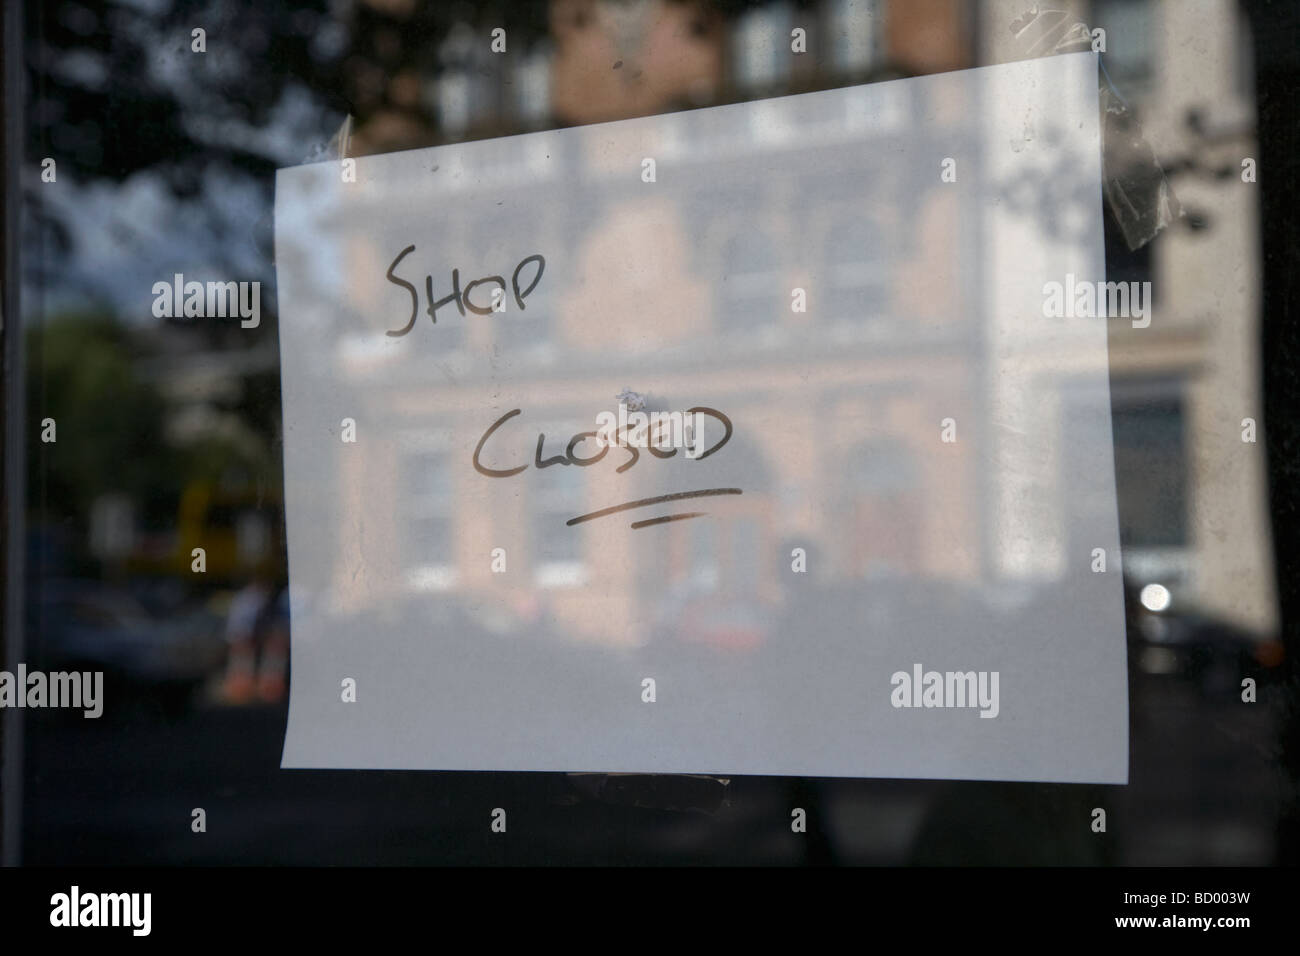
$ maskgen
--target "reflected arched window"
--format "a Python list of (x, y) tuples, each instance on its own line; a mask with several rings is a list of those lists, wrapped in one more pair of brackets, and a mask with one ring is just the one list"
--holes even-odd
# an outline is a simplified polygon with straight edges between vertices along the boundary
[(891, 258), (890, 237), (879, 226), (869, 220), (854, 218), (836, 223), (829, 231), (823, 249), (825, 303), (817, 311), (832, 323), (865, 322), (886, 316), (890, 309), (890, 292)]
[(918, 476), (911, 451), (901, 442), (894, 439), (881, 439), (868, 442), (857, 446), (850, 457), (850, 467), (855, 490), (860, 494), (891, 496), (910, 491), (916, 486)]
[(1111, 80), (1127, 91), (1152, 83), (1155, 53), (1153, 39), (1156, 13), (1150, 0), (1094, 0), (1090, 26), (1106, 30), (1107, 47), (1102, 61)]
[(398, 500), (400, 504), (399, 523), (403, 544), (402, 557), (408, 583), (422, 589), (439, 589), (451, 586), (455, 582), (454, 501), (451, 458), (443, 448), (426, 448), (404, 453), (399, 460)]
[(832, 60), (837, 71), (847, 74), (861, 73), (869, 70), (881, 60), (884, 46), (882, 9), (879, 0), (834, 0), (829, 4), (831, 28), (829, 32), (832, 42)]
[(488, 43), (482, 42), (469, 23), (461, 22), (454, 25), (438, 48), (437, 57), (442, 69), (434, 87), (433, 101), (437, 111), (439, 124), (444, 135), (452, 139), (459, 139), (470, 127), (497, 119), (502, 96), (505, 58), (493, 54)]
[(856, 576), (871, 576), (915, 573), (921, 566), (922, 490), (920, 469), (911, 450), (898, 439), (883, 438), (859, 444), (847, 455), (841, 512), (848, 532), (846, 559)]
[(785, 84), (791, 68), (790, 37), (792, 11), (789, 3), (777, 2), (748, 11), (738, 18), (734, 31), (733, 61), (736, 85), (747, 90), (772, 88)]
[(723, 277), (718, 284), (720, 324), (727, 331), (738, 331), (772, 323), (780, 313), (781, 306), (788, 300), (789, 290), (784, 288), (780, 270), (780, 262), (775, 245), (765, 234), (758, 232), (745, 232), (732, 238), (725, 247), (723, 257)]
[[(566, 526), (567, 521), (583, 512), (585, 501), (584, 469), (571, 465), (557, 464), (531, 472), (533, 483), (530, 494), (532, 537), (532, 561), (537, 587), (560, 587), (577, 586), (585, 583), (586, 577), (583, 549), (583, 528)], [(563, 445), (555, 452), (548, 443), (544, 457), (563, 452)], [(545, 431), (559, 435), (563, 428), (557, 427)]]
[[(736, 484), (743, 485), (744, 495), (728, 500), (725, 517), (711, 516), (685, 523), (688, 529), (687, 575), (701, 592), (719, 592), (732, 597), (751, 597), (762, 590), (774, 506), (772, 470), (767, 459), (768, 451), (756, 442), (737, 436), (726, 447), (731, 475), (737, 476)], [(699, 509), (709, 511), (707, 503)]]

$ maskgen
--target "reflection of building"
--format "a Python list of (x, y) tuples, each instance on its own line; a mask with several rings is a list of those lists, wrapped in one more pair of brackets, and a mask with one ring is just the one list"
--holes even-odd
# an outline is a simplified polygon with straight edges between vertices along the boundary
[[(1164, 167), (1177, 170), (1191, 156), (1194, 168), (1169, 174), (1187, 215), (1138, 252), (1128, 252), (1119, 234), (1107, 235), (1109, 278), (1151, 282), (1155, 305), (1150, 328), (1136, 329), (1124, 321), (1111, 323), (1110, 355), (1114, 438), (1125, 571), (1139, 580), (1168, 584), (1175, 598), (1263, 632), (1276, 627), (1263, 443), (1242, 443), (1242, 419), (1253, 418), (1262, 429), (1260, 383), (1258, 192), (1240, 177), (1242, 158), (1255, 156), (1249, 29), (1237, 2), (1221, 0), (1195, 5), (1162, 4), (1146, 0), (1052, 3), (1107, 34), (1104, 62), (1108, 75), (1137, 118)], [(979, 21), (982, 63), (1023, 56), (1005, 25), (1023, 13), (1023, 3), (984, 2)]]
[[(558, 201), (527, 206), (529, 248), (518, 247), (511, 217), (557, 164), (530, 167), (531, 142), (494, 144), (449, 160), (481, 174), (448, 180), (442, 203), (478, 211), (438, 227), (477, 258), (462, 264), (462, 285), (486, 270), (508, 274), (522, 254), (563, 255), (569, 281), (500, 314), (464, 317), (450, 304), (430, 323), (424, 287), (411, 340), (426, 348), (436, 338), (440, 375), (403, 349), (342, 355), (347, 384), (364, 382), (357, 421), (385, 420), (395, 435), (341, 461), (348, 514), (368, 498), (403, 502), (401, 513), (384, 515), (367, 508), (368, 538), (406, 542), (385, 572), (371, 555), (340, 556), (334, 590), (343, 601), (373, 596), (377, 587), (454, 591), (474, 603), (497, 600), (526, 614), (536, 599), (566, 633), (591, 639), (636, 640), (677, 601), (770, 602), (781, 598), (795, 545), (812, 552), (820, 581), (901, 575), (974, 582), (982, 575), (975, 421), (968, 442), (941, 443), (940, 424), (954, 409), (980, 407), (979, 314), (957, 304), (976, 301), (972, 270), (954, 268), (971, 244), (959, 221), (961, 197), (912, 163), (862, 163), (863, 150), (921, 149), (938, 156), (971, 137), (963, 120), (920, 132), (901, 121), (913, 111), (958, 118), (977, 112), (954, 85), (928, 94), (898, 86), (814, 101), (779, 101), (758, 110), (679, 114), (648, 133), (601, 126), (543, 142), (568, 151), (562, 168), (581, 180), (582, 208)], [(646, 384), (664, 411), (697, 405), (720, 409), (737, 425), (712, 484), (744, 488), (740, 498), (708, 503), (716, 521), (682, 522), (632, 536), (624, 524), (565, 526), (568, 519), (613, 503), (663, 492), (662, 475), (647, 474), (652, 459), (625, 478), (609, 468), (536, 467), (535, 459), (557, 454), (628, 386)], [(608, 167), (608, 138), (651, 134), (654, 154), (684, 182), (668, 198), (627, 189), (626, 166)], [(358, 228), (347, 256), (351, 302), (400, 302), (368, 230)], [(395, 273), (420, 285), (431, 269), (434, 301), (448, 292), (449, 274), (430, 247), (434, 236), (414, 213), (408, 229), (417, 252)], [(490, 481), (470, 469), (467, 455), (492, 420), (513, 406), (525, 407), (487, 448), (490, 468), (530, 465), (519, 480)], [(489, 551), (507, 543), (510, 575), (494, 575)]]
[[(594, 270), (624, 242), (656, 251), (640, 272), (657, 305), (643, 316), (657, 350), (697, 331), (673, 316), (717, 315), (713, 333), (744, 339), (733, 366), (709, 377), (713, 401), (792, 406), (835, 437), (825, 449), (748, 450), (769, 491), (723, 530), (688, 521), (660, 537), (668, 576), (726, 590), (729, 581), (779, 582), (776, 557), (749, 573), (755, 554), (774, 556), (787, 539), (816, 535), (826, 516), (801, 507), (811, 481), (831, 482), (838, 520), (852, 522), (862, 540), (892, 540), (887, 562), (868, 547), (828, 556), (835, 573), (853, 576), (899, 571), (950, 578), (1053, 574), (1088, 550), (1084, 516), (1057, 515), (1024, 543), (983, 541), (985, 515), (975, 467), (959, 443), (948, 462), (936, 457), (930, 438), (944, 411), (880, 388), (891, 376), (972, 397), (984, 386), (961, 362), (944, 363), (944, 336), (974, 335), (950, 286), (925, 281), (962, 219), (956, 201), (926, 190), (901, 169), (892, 181), (847, 191), (833, 173), (834, 128), (820, 148), (832, 157), (820, 206), (795, 210), (774, 181), (768, 211), (755, 222), (664, 223), (677, 213), (648, 205), (615, 211), (598, 227), (561, 216), (546, 226), (557, 243), (584, 241)], [(1176, 598), (1264, 630), (1274, 625), (1261, 444), (1242, 444), (1240, 419), (1260, 417), (1257, 393), (1255, 195), (1245, 183), (1182, 176), (1173, 183), (1185, 207), (1197, 209), (1209, 227), (1195, 232), (1181, 221), (1135, 254), (1108, 235), (1108, 277), (1153, 282), (1156, 306), (1150, 329), (1111, 322), (1112, 420), (1126, 573), (1170, 584)], [(554, 123), (579, 124), (1023, 58), (1009, 27), (1025, 10), (1016, 2), (833, 0), (804, 9), (782, 2), (755, 5), (728, 22), (693, 3), (556, 1), (552, 9), (552, 37), (489, 71), (481, 37), (466, 31), (449, 39), (452, 66), (432, 82), (444, 130), (374, 148), (507, 133)], [(1171, 17), (1147, 0), (1061, 2), (1079, 20), (1107, 29), (1107, 72), (1143, 124), (1161, 158), (1218, 151), (1232, 167), (1250, 150), (1243, 26), (1230, 0)], [(496, 348), (552, 378), (577, 378), (611, 396), (628, 383), (618, 373), (584, 379), (571, 355), (640, 347), (611, 340), (600, 315), (567, 306), (540, 307), (515, 325), (468, 324), (462, 344)], [(440, 464), (434, 449), (430, 466), (398, 465), (393, 474), (415, 469), (434, 485), (410, 534), (448, 533), (447, 561), (424, 564), (411, 582), (431, 587), (492, 587), (480, 550), (492, 523), (455, 508), (459, 469)], [(561, 596), (568, 583), (603, 583), (610, 600), (635, 591), (636, 572), (620, 554), (584, 552), (581, 536), (524, 555), (534, 583)], [(547, 524), (601, 496), (563, 467), (529, 488), (530, 500), (504, 494), (484, 504), (494, 520), (527, 525), (541, 543)], [(1093, 398), (1066, 389), (1035, 421), (1058, 431), (1042, 477), (1070, 501), (1072, 423)], [(821, 361), (815, 387), (781, 375), (771, 358), (806, 341), (810, 320), (837, 352)], [(871, 313), (909, 316), (934, 334), (924, 363), (888, 353), (888, 330), (875, 332)], [(726, 153), (729, 133), (687, 116), (682, 140), (662, 146), (678, 162)], [(786, 309), (788, 290), (809, 283), (812, 262), (818, 267), (816, 319)], [(481, 400), (465, 384), (459, 394), (410, 395), (428, 415)], [(955, 473), (968, 475), (969, 497), (935, 502), (927, 492)], [(576, 406), (532, 410), (530, 427), (573, 420)], [(911, 196), (912, 229), (888, 220), (889, 196)], [(510, 231), (506, 214), (454, 227), (499, 236)], [(1216, 141), (1192, 140), (1183, 118), (1199, 108)], [(795, 28), (805, 30), (809, 56), (789, 53)], [(730, 276), (705, 296), (700, 271)], [(1206, 47), (1200, 59), (1172, 55), (1191, 42)], [(368, 275), (382, 274), (364, 248), (356, 256)], [(938, 104), (941, 116), (955, 117), (970, 104)], [(897, 103), (896, 120), (907, 124), (916, 104)], [(483, 87), (493, 77), (512, 88), (509, 97)], [(507, 153), (499, 161), (525, 165), (538, 158)], [(900, 235), (915, 236), (914, 249), (897, 244)], [(364, 125), (357, 146), (369, 152)]]

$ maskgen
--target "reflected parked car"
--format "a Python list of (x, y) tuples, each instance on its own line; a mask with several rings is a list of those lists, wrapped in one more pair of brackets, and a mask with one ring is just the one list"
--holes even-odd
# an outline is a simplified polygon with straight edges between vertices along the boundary
[(27, 606), (27, 666), (46, 671), (91, 670), (104, 672), (108, 708), (113, 705), (113, 696), (156, 702), (169, 716), (186, 710), (202, 683), (223, 664), (225, 649), (220, 618), (203, 607), (155, 618), (130, 593), (94, 580), (47, 581)]
[(1268, 679), (1279, 674), (1284, 654), (1280, 641), (1249, 632), (1182, 602), (1177, 589), (1157, 583), (1125, 579), (1126, 601), (1134, 665), (1141, 674), (1189, 681), (1208, 697), (1230, 696), (1238, 689), (1243, 678)]

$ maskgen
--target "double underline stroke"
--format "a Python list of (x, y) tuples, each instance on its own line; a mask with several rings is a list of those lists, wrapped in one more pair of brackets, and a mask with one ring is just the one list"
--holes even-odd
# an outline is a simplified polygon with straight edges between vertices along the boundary
[[(723, 495), (739, 495), (743, 493), (739, 488), (714, 488), (695, 491), (672, 493), (633, 501), (577, 516), (568, 520), (565, 526), (572, 526), (588, 521), (633, 509), (671, 501)], [(702, 512), (686, 512), (633, 522), (630, 526), (634, 529), (702, 516), (708, 513)]]

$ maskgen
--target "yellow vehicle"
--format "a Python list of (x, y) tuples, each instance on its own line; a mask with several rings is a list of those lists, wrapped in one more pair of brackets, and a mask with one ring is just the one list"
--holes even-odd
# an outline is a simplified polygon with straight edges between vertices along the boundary
[(202, 572), (210, 582), (241, 582), (256, 572), (282, 580), (286, 572), (283, 525), (283, 507), (278, 491), (272, 496), (251, 490), (227, 490), (206, 482), (192, 482), (182, 493), (178, 507), (175, 533), (152, 549), (147, 546), (139, 548), (128, 563), (131, 571), (148, 574), (188, 575)]

